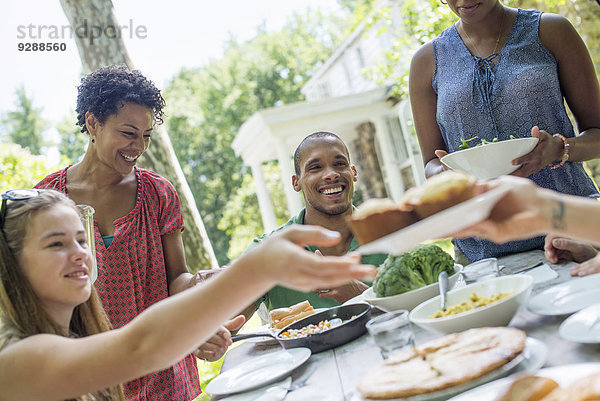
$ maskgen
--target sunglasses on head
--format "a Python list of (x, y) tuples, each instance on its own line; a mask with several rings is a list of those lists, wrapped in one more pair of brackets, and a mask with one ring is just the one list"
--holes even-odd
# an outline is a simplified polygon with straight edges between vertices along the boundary
[(2, 202), (0, 209), (0, 229), (4, 228), (4, 222), (5, 220), (7, 207), (6, 206), (8, 200), (14, 201), (25, 200), (33, 198), (38, 196), (43, 190), (37, 189), (11, 189), (1, 194)]
[[(91, 277), (92, 283), (96, 280), (97, 276), (94, 229), (93, 216), (95, 211), (93, 207), (86, 205), (77, 205), (78, 210), (86, 231), (86, 239), (92, 256), (93, 264)], [(39, 196), (46, 189), (12, 189), (1, 194), (2, 202), (0, 209), (0, 234), (2, 234), (2, 230), (4, 226), (7, 208), (7, 201), (17, 201), (30, 199)]]

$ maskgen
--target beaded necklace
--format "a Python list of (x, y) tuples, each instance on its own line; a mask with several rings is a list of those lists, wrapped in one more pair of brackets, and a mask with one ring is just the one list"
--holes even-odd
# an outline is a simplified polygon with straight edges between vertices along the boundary
[[(504, 23), (504, 19), (506, 14), (506, 11), (503, 7), (503, 11), (502, 18), (500, 28), (496, 41), (494, 49), (491, 54), (492, 54), (496, 53), (498, 46), (503, 30)], [(472, 45), (473, 45), (474, 49), (478, 54), (482, 54), (478, 49), (475, 43), (468, 34), (464, 28), (461, 21), (460, 27), (462, 31), (469, 40)]]

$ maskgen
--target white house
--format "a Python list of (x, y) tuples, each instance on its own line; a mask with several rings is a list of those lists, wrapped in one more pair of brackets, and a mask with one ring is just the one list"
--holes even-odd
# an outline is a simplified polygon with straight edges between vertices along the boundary
[(269, 232), (277, 226), (272, 204), (262, 171), (262, 164), (267, 161), (278, 160), (290, 215), (296, 215), (302, 207), (302, 197), (291, 187), (291, 177), (294, 173), (292, 159), (295, 149), (304, 137), (316, 131), (327, 131), (335, 133), (345, 141), (349, 148), (352, 161), (359, 169), (359, 185), (365, 198), (387, 196), (398, 200), (407, 188), (425, 181), (421, 156), (412, 127), (412, 117), (407, 99), (399, 100), (389, 98), (389, 86), (380, 86), (364, 77), (363, 71), (366, 67), (382, 64), (386, 50), (390, 48), (393, 40), (391, 30), (378, 35), (378, 24), (370, 26), (364, 23), (355, 29), (352, 33), (302, 89), (307, 101), (257, 111), (242, 125), (232, 145), (234, 150), (252, 170), (265, 231)]

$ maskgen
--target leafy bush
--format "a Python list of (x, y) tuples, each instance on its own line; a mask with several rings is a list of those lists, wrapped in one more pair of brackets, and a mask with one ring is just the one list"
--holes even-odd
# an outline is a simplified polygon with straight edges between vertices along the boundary
[(32, 155), (29, 150), (13, 143), (4, 143), (0, 145), (0, 190), (3, 191), (13, 188), (30, 188), (51, 172), (53, 172), (64, 166), (68, 165), (69, 161), (64, 156), (61, 160), (58, 165), (52, 165), (48, 163), (46, 157), (39, 155)]

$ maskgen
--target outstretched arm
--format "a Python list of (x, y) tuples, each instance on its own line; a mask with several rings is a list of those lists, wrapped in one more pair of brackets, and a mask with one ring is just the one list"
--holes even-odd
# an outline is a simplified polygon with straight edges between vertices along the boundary
[(339, 234), (322, 228), (298, 225), (281, 231), (246, 253), (216, 277), (202, 285), (172, 296), (150, 307), (127, 325), (112, 331), (83, 338), (75, 339), (46, 334), (36, 335), (7, 346), (0, 352), (0, 400), (26, 399), (31, 400), (48, 400), (73, 398), (92, 391), (129, 380), (168, 367), (210, 338), (223, 322), (273, 286), (279, 284), (303, 291), (309, 291), (319, 287), (335, 287), (354, 279), (373, 280), (376, 268), (359, 264), (359, 259), (352, 257), (320, 257), (304, 250), (304, 245), (331, 246), (340, 240)]
[(482, 192), (500, 186), (506, 186), (509, 190), (506, 195), (498, 201), (487, 219), (452, 235), (458, 238), (473, 237), (485, 238), (498, 243), (503, 243), (511, 240), (524, 239), (543, 234), (550, 234), (567, 237), (600, 245), (600, 203), (592, 199), (562, 194), (554, 191), (538, 187), (530, 180), (511, 176), (505, 176), (496, 180), (478, 183), (478, 190)]

